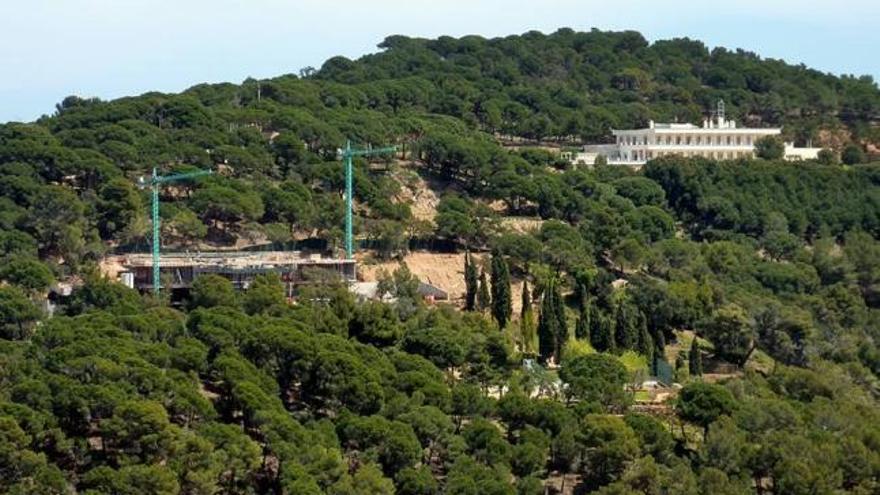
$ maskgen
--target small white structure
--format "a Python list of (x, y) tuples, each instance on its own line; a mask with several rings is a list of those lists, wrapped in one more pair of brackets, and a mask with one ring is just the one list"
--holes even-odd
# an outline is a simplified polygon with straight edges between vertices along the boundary
[[(677, 155), (685, 157), (701, 157), (722, 160), (749, 158), (754, 156), (756, 141), (762, 137), (780, 135), (781, 128), (739, 128), (734, 120), (726, 120), (723, 101), (719, 101), (715, 117), (704, 120), (701, 127), (688, 123), (655, 123), (650, 120), (648, 128), (625, 130), (611, 130), (616, 140), (615, 144), (586, 145), (582, 151), (571, 156), (572, 163), (590, 165), (594, 164), (600, 155), (604, 156), (609, 164), (638, 166), (645, 164), (649, 160), (668, 155)], [(784, 159), (793, 161), (817, 158), (820, 148), (799, 148), (790, 143), (785, 143)]]

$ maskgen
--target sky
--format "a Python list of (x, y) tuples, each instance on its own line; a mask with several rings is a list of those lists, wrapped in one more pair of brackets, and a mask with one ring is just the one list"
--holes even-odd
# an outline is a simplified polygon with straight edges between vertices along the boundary
[(0, 0), (0, 121), (29, 121), (54, 111), (54, 105), (68, 95), (109, 99), (152, 91), (177, 92), (203, 82), (240, 82), (248, 77), (267, 78), (298, 71), (305, 66), (319, 67), (325, 59), (337, 55), (353, 58), (378, 50), (375, 46), (391, 33), (422, 37), (477, 35), (495, 37), (535, 30), (550, 33), (563, 26), (578, 30), (638, 30), (650, 41), (686, 36), (712, 45), (746, 49), (768, 58), (778, 58), (836, 74), (869, 74), (880, 80), (880, 28), (880, 0), (663, 0), (616, 0), (612, 1), (572, 0), (237, 0)]

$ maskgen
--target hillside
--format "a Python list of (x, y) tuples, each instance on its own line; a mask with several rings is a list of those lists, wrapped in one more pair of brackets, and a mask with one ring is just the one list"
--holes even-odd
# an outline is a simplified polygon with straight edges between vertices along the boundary
[[(636, 32), (563, 31), (498, 38), (385, 39), (379, 52), (354, 61), (336, 57), (315, 69), (267, 80), (193, 86), (179, 95), (153, 93), (106, 102), (69, 97), (36, 123), (0, 123), (0, 493), (121, 494), (543, 495), (550, 493), (729, 495), (869, 494), (880, 489), (880, 167), (869, 162), (877, 144), (880, 89), (868, 78), (836, 77), (745, 52), (707, 48), (693, 39), (647, 42)], [(343, 222), (343, 170), (335, 154), (348, 138), (361, 145), (397, 144), (395, 155), (355, 161), (355, 221), (363, 279), (379, 280), (384, 301), (358, 301), (338, 278), (315, 273), (290, 302), (277, 275), (262, 275), (240, 292), (224, 277), (203, 275), (179, 306), (167, 295), (141, 295), (99, 274), (113, 268), (108, 255), (147, 248), (147, 193), (135, 184), (155, 166), (163, 173), (202, 168), (215, 174), (162, 189), (163, 244), (166, 249), (229, 249), (268, 241), (338, 250)], [(609, 129), (658, 120), (697, 120), (721, 97), (733, 118), (756, 125), (782, 125), (791, 138), (827, 145), (832, 159), (797, 164), (763, 159), (730, 161), (663, 157), (637, 170), (605, 166), (575, 170), (551, 151), (559, 146), (606, 139)], [(417, 294), (418, 278), (451, 291), (450, 304), (428, 304)], [(46, 295), (56, 281), (76, 282), (70, 296)]]
[(757, 126), (784, 126), (789, 137), (831, 145), (831, 136), (821, 131), (844, 128), (856, 139), (877, 143), (877, 132), (869, 126), (880, 114), (880, 105), (876, 85), (871, 78), (837, 77), (740, 50), (717, 48), (710, 51), (703, 43), (685, 38), (648, 43), (638, 32), (578, 32), (562, 28), (549, 36), (535, 32), (489, 40), (474, 35), (462, 38), (441, 37), (435, 40), (390, 36), (381, 43), (382, 52), (351, 61), (339, 56), (328, 60), (312, 78), (356, 87), (344, 101), (398, 112), (418, 109), (458, 117), (491, 133), (535, 139), (601, 142), (609, 137), (608, 129), (644, 126), (650, 118), (659, 122), (699, 122), (719, 98), (727, 102), (728, 116), (746, 124)]

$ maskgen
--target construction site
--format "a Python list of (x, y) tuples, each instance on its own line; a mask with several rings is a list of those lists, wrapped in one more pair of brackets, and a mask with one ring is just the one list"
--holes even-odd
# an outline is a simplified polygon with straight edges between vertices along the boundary
[[(356, 280), (356, 260), (325, 257), (318, 253), (308, 253), (297, 251), (238, 252), (224, 252), (162, 253), (158, 264), (161, 287), (173, 290), (189, 290), (197, 277), (204, 274), (220, 275), (230, 280), (237, 290), (246, 290), (257, 275), (268, 273), (277, 273), (284, 284), (288, 297), (293, 297), (296, 286), (309, 281), (309, 275), (320, 270), (349, 283)], [(153, 257), (149, 254), (120, 255), (116, 260), (121, 270), (118, 274), (119, 280), (129, 287), (142, 291), (154, 291)]]
[(345, 168), (345, 258), (328, 257), (320, 253), (308, 253), (300, 251), (256, 251), (252, 252), (232, 251), (162, 253), (160, 236), (159, 193), (161, 187), (172, 183), (191, 180), (213, 174), (212, 170), (199, 170), (162, 176), (155, 167), (150, 177), (141, 177), (137, 184), (143, 188), (149, 188), (151, 193), (152, 243), (151, 253), (122, 255), (113, 260), (105, 260), (105, 265), (115, 266), (114, 275), (126, 286), (142, 291), (150, 291), (157, 293), (162, 289), (179, 292), (188, 292), (197, 278), (204, 274), (215, 274), (229, 279), (236, 290), (247, 290), (257, 275), (269, 273), (278, 273), (284, 285), (287, 298), (293, 298), (297, 286), (317, 278), (336, 277), (352, 285), (357, 279), (356, 262), (354, 258), (352, 198), (353, 194), (353, 157), (386, 154), (395, 151), (395, 147), (356, 149), (348, 142), (345, 148), (338, 151)]

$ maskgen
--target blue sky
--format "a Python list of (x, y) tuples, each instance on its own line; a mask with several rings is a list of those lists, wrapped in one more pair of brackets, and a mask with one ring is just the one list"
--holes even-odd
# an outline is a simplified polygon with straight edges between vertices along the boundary
[(319, 0), (0, 0), (0, 120), (30, 120), (54, 112), (54, 104), (69, 94), (107, 99), (154, 90), (176, 92), (201, 82), (241, 81), (248, 77), (264, 78), (294, 72), (305, 66), (318, 66), (333, 54), (354, 58), (372, 51), (386, 35), (397, 34), (426, 37), (473, 34), (491, 37), (536, 30), (551, 32), (560, 27), (640, 30), (649, 40), (686, 36), (704, 41), (711, 46), (741, 48), (834, 73), (869, 74), (880, 80), (880, 28), (880, 0), (838, 0), (834, 2), (807, 0), (667, 0), (663, 1), (519, 0), (492, 1), (474, 0)]

